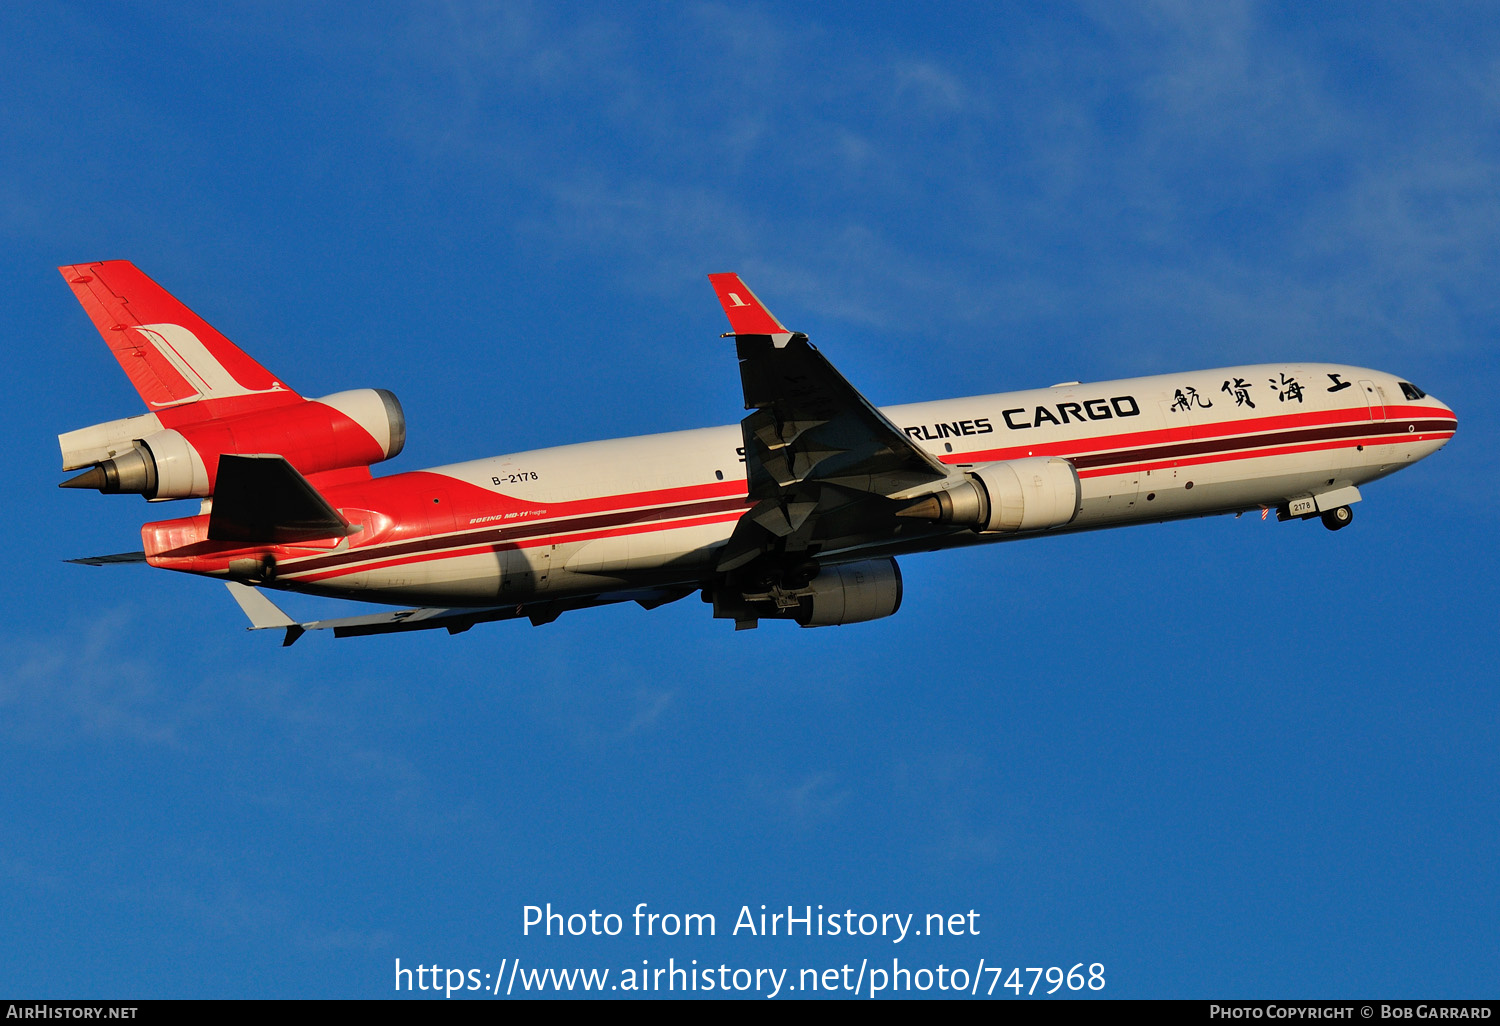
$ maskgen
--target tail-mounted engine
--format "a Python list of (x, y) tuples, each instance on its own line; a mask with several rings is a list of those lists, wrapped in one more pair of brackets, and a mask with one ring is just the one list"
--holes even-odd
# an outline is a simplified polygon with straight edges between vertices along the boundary
[(956, 486), (922, 498), (901, 510), (896, 515), (970, 527), (978, 533), (1017, 533), (1052, 529), (1072, 523), (1081, 506), (1081, 485), (1075, 468), (1069, 461), (1056, 457), (1037, 457), (979, 465), (969, 472), (965, 480)]
[(397, 398), (385, 389), (361, 389), (216, 419), (206, 419), (166, 429), (156, 413), (109, 422), (59, 435), (64, 470), (90, 469), (63, 483), (62, 487), (93, 488), (106, 493), (136, 493), (152, 500), (212, 495), (221, 454), (275, 454), (286, 458), (303, 476), (336, 469), (366, 467), (399, 454), (405, 443), (405, 418)]

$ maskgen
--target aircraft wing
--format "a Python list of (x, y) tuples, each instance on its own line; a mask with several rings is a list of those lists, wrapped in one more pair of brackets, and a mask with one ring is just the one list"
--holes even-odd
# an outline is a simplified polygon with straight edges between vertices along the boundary
[(918, 447), (847, 381), (802, 333), (788, 332), (734, 273), (708, 275), (731, 323), (737, 347), (746, 409), (754, 411), (741, 422), (750, 498), (755, 504), (738, 524), (716, 567), (721, 572), (732, 572), (762, 557), (793, 561), (827, 551), (889, 539), (899, 533), (932, 528), (895, 514), (911, 497), (936, 491), (963, 477)]
[(259, 588), (235, 582), (226, 582), (226, 587), (251, 623), (249, 630), (282, 629), (286, 631), (282, 647), (291, 645), (306, 632), (312, 630), (331, 630), (336, 638), (445, 628), (451, 634), (459, 634), (477, 624), (526, 617), (535, 627), (549, 623), (566, 611), (632, 600), (649, 610), (692, 593), (693, 588), (647, 588), (604, 595), (587, 595), (565, 600), (548, 600), (502, 607), (474, 608), (425, 607), (341, 618), (301, 622), (292, 619)]

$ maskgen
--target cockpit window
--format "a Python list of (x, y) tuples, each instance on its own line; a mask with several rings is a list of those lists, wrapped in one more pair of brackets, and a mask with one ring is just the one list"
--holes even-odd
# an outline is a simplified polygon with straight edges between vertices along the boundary
[(1426, 393), (1412, 384), (1404, 381), (1398, 383), (1406, 400), (1418, 400), (1426, 397)]

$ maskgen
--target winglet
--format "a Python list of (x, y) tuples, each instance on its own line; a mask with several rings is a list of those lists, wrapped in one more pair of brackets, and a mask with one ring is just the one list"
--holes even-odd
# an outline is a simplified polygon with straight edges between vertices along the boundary
[(736, 273), (715, 273), (708, 277), (731, 324), (733, 334), (774, 335), (789, 335), (788, 331), (743, 282)]
[(258, 589), (238, 582), (224, 582), (231, 595), (251, 622), (250, 630), (283, 628), (287, 631), (282, 647), (290, 646), (305, 632), (305, 628), (293, 620)]

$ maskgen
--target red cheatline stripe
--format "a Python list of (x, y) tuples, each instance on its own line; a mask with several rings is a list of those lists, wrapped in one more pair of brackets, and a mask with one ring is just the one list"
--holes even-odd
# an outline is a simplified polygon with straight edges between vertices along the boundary
[(374, 558), (375, 562), (343, 566), (336, 569), (312, 573), (294, 570), (280, 574), (283, 578), (305, 582), (316, 582), (353, 574), (422, 562), (435, 562), (448, 559), (490, 553), (502, 550), (538, 547), (545, 545), (587, 541), (603, 538), (646, 533), (737, 521), (742, 511), (737, 510), (730, 514), (721, 514), (665, 523), (635, 525), (631, 527), (534, 538), (522, 544), (493, 544), (450, 549), (424, 551), (396, 558), (381, 558), (375, 553), (368, 553), (366, 558)]
[[(1261, 437), (1218, 441), (1211, 445), (1198, 442), (1183, 446), (1168, 446), (1109, 455), (1108, 462), (1098, 457), (1080, 457), (1074, 461), (1081, 477), (1093, 477), (1174, 466), (1187, 466), (1283, 454), (1351, 447), (1357, 445), (1392, 445), (1452, 437), (1452, 431), (1425, 432), (1418, 434), (1393, 431), (1385, 436), (1344, 432), (1285, 432)], [(1229, 449), (1225, 444), (1248, 442), (1253, 445)], [(1367, 430), (1369, 425), (1356, 426)]]
[(1156, 462), (1137, 463), (1124, 466), (1111, 466), (1078, 471), (1080, 478), (1104, 477), (1178, 466), (1194, 466), (1256, 458), (1343, 448), (1360, 444), (1371, 447), (1398, 445), (1413, 441), (1424, 441), (1451, 437), (1452, 433), (1439, 432), (1431, 434), (1402, 435), (1388, 438), (1340, 439), (1306, 444), (1250, 449), (1186, 459), (1169, 459)]
[[(1321, 411), (1212, 423), (1204, 423), (1066, 440), (1043, 441), (941, 456), (945, 463), (991, 462), (1035, 455), (1072, 457), (1107, 453), (1112, 450), (1137, 449), (1177, 442), (1202, 442), (1283, 430), (1337, 424), (1377, 431), (1388, 421), (1434, 420), (1456, 422), (1456, 415), (1447, 410), (1425, 407), (1386, 407), (1385, 421), (1370, 422), (1368, 408)], [(1393, 431), (1403, 429), (1392, 424)]]
[[(1405, 431), (1406, 417), (1398, 423), (1340, 423), (1363, 410), (1325, 411), (1197, 426), (1221, 432), (1253, 427), (1253, 434), (1220, 433), (1208, 438), (1191, 438), (1192, 426), (943, 456), (947, 463), (989, 462), (1029, 455), (1067, 457), (1077, 465), (1080, 477), (1094, 478), (1175, 466), (1193, 466), (1359, 445), (1389, 445), (1451, 437), (1456, 417), (1448, 411), (1421, 407), (1387, 407), (1388, 414), (1420, 414), (1427, 419), (1409, 421), (1425, 429), (1419, 435)], [(749, 505), (738, 481), (603, 497), (567, 504), (571, 515), (512, 523), (333, 554), (322, 554), (287, 563), (288, 576), (311, 581), (346, 573), (332, 568), (378, 560), (362, 569), (392, 566), (436, 557), (480, 553), (499, 547), (522, 547), (660, 530), (737, 519)], [(732, 492), (731, 497), (642, 508), (621, 508), (621, 502), (644, 503), (655, 497), (664, 501)], [(1301, 424), (1303, 430), (1268, 430)], [(575, 515), (586, 510), (598, 515)], [(1134, 442), (1137, 448), (1118, 448)]]
[(560, 517), (609, 512), (617, 512), (632, 508), (650, 509), (674, 502), (741, 496), (745, 494), (744, 482), (737, 480), (718, 482), (596, 497), (551, 504), (547, 511)]
[[(1082, 468), (1165, 457), (1162, 453), (1142, 451), (1172, 443), (1194, 446), (1196, 452), (1232, 448), (1224, 444), (1235, 437), (1243, 444), (1261, 445), (1284, 444), (1290, 439), (1258, 441), (1256, 436), (1294, 427), (1310, 428), (1317, 425), (1342, 424), (1350, 433), (1380, 432), (1381, 422), (1371, 423), (1367, 407), (1311, 412), (1089, 437), (943, 455), (939, 457), (946, 464), (989, 462), (1032, 456), (1063, 456)], [(618, 513), (630, 510), (650, 511), (665, 505), (703, 499), (744, 496), (744, 483), (736, 480), (604, 496), (555, 504), (545, 510), (546, 515), (522, 521), (527, 524), (548, 524), (566, 518), (593, 513)], [(1387, 416), (1406, 422), (1406, 417), (1434, 419), (1451, 423), (1425, 426), (1447, 428), (1457, 419), (1449, 410), (1425, 407), (1386, 407)], [(494, 521), (474, 525), (472, 516), (468, 526), (488, 531), (500, 526)], [(513, 520), (505, 523), (507, 531), (518, 526)], [(1401, 431), (1400, 425), (1390, 425), (1390, 431)], [(1193, 432), (1213, 432), (1195, 438)], [(1308, 439), (1322, 434), (1307, 433)]]
[[(1157, 444), (1102, 452), (1095, 445), (1083, 450), (1079, 444), (1093, 441), (1084, 438), (1074, 443), (1057, 443), (983, 452), (945, 455), (942, 459), (948, 464), (961, 463), (993, 462), (995, 457), (1013, 459), (1028, 456), (1057, 456), (1070, 459), (1081, 472), (1099, 467), (1122, 466), (1152, 461), (1179, 460), (1205, 454), (1221, 454), (1240, 449), (1268, 448), (1302, 442), (1339, 440), (1344, 445), (1360, 444), (1360, 436), (1389, 436), (1410, 440), (1413, 436), (1408, 427), (1416, 426), (1426, 434), (1452, 434), (1452, 422), (1445, 419), (1373, 424), (1367, 421), (1333, 426), (1228, 436), (1222, 435), (1194, 438), (1183, 434), (1181, 429), (1172, 429), (1170, 441), (1161, 438), (1164, 433), (1144, 433), (1160, 440)], [(1116, 441), (1126, 436), (1117, 436), (1104, 442)]]
[(288, 565), (301, 570), (310, 570), (414, 552), (476, 544), (492, 545), (512, 545), (524, 539), (632, 524), (639, 524), (644, 529), (663, 520), (715, 513), (733, 512), (737, 517), (747, 506), (744, 495), (732, 498), (638, 510), (627, 510), (588, 516), (529, 521), (441, 535), (428, 536), (408, 541), (309, 557)]

